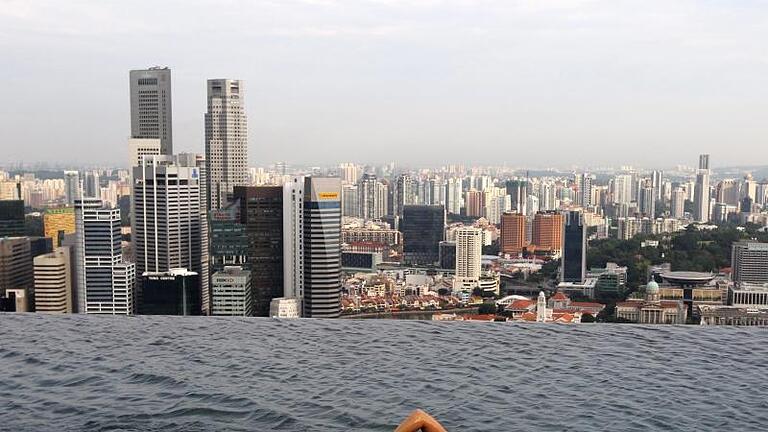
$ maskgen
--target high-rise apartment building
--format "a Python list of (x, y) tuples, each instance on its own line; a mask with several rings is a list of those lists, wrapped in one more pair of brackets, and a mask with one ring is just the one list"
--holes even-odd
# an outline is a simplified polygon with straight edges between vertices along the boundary
[(557, 212), (539, 212), (534, 217), (531, 243), (535, 245), (536, 249), (549, 251), (555, 254), (559, 254), (562, 250), (563, 240), (563, 215)]
[(507, 180), (505, 184), (507, 195), (510, 195), (512, 209), (517, 213), (526, 214), (527, 197), (528, 193), (528, 180), (513, 179), (511, 180)]
[(483, 240), (483, 234), (481, 229), (472, 227), (461, 227), (455, 231), (456, 240), (455, 238), (456, 249), (455, 266), (454, 290), (471, 290), (477, 286), (479, 282), (481, 274), (481, 264)]
[(583, 221), (582, 212), (571, 211), (564, 214), (564, 222), (563, 249), (561, 259), (561, 281), (583, 283), (586, 278), (586, 251), (587, 245), (586, 230)]
[(596, 204), (592, 202), (592, 196), (594, 176), (588, 173), (581, 173), (576, 176), (577, 191), (576, 196), (576, 204), (583, 207), (589, 207)]
[(640, 200), (639, 201), (640, 212), (646, 217), (655, 218), (655, 208), (656, 196), (655, 191), (652, 185), (646, 182), (641, 188), (639, 194)]
[(253, 187), (235, 186), (234, 191), (234, 198), (240, 202), (241, 224), (245, 227), (245, 231), (248, 242), (248, 256), (247, 260), (251, 273), (252, 307), (254, 316), (268, 316), (271, 299), (283, 296), (284, 285), (283, 246), (284, 237), (283, 233), (284, 217), (283, 186), (257, 186)]
[(506, 212), (501, 217), (500, 249), (502, 253), (509, 254), (515, 256), (519, 255), (522, 251), (526, 244), (526, 236), (525, 232), (526, 222), (526, 217), (521, 214)]
[(466, 192), (466, 216), (473, 217), (482, 217), (485, 215), (486, 205), (485, 200), (487, 195), (482, 191), (472, 189)]
[(768, 243), (762, 243), (754, 241), (739, 241), (732, 244), (732, 279), (737, 284), (747, 283), (752, 284), (764, 284), (768, 283)]
[(248, 181), (247, 172), (247, 119), (244, 106), (243, 84), (241, 80), (223, 79), (212, 79), (207, 81), (207, 111), (205, 115), (205, 153), (207, 164), (207, 179), (208, 205), (210, 209), (218, 209), (225, 205), (235, 186), (246, 186)]
[(681, 219), (684, 217), (685, 211), (685, 191), (681, 187), (677, 187), (673, 189), (671, 196), (670, 211), (670, 215), (672, 218)]
[(416, 184), (413, 178), (407, 174), (401, 174), (397, 179), (394, 186), (393, 201), (393, 214), (402, 218), (404, 206), (416, 204)]
[(73, 275), (71, 249), (65, 246), (56, 248), (54, 252), (38, 256), (33, 259), (34, 271), (34, 278), (36, 313), (73, 313), (74, 309), (73, 298)]
[(81, 188), (79, 172), (77, 171), (64, 171), (65, 194), (65, 198), (67, 206), (71, 206), (74, 205), (75, 200), (81, 198)]
[(153, 67), (145, 70), (131, 70), (129, 74), (130, 88), (131, 138), (138, 138), (160, 139), (161, 153), (167, 155), (173, 155), (172, 134), (171, 72), (169, 68)]
[(439, 261), (439, 243), (445, 239), (446, 214), (443, 206), (435, 205), (413, 205), (404, 207), (404, 214), (402, 224), (404, 260), (407, 265), (433, 265)]
[(189, 158), (162, 155), (144, 158), (144, 164), (133, 168), (132, 205), (131, 217), (132, 221), (132, 234), (138, 279), (137, 300), (141, 301), (141, 277), (145, 272), (160, 273), (167, 272), (175, 268), (183, 268), (198, 275), (197, 281), (202, 285), (196, 290), (205, 300), (208, 296), (204, 270), (204, 255), (208, 253), (203, 237), (207, 237), (207, 233), (203, 231), (204, 224), (201, 217), (201, 181), (201, 169)]
[(446, 209), (447, 213), (456, 214), (460, 214), (463, 206), (462, 183), (461, 178), (451, 178), (447, 179), (445, 187), (446, 189)]
[(54, 248), (58, 247), (63, 236), (67, 234), (74, 234), (76, 229), (74, 207), (63, 207), (61, 208), (50, 208), (45, 210), (43, 217), (44, 236), (52, 239), (52, 243)]
[(378, 219), (386, 216), (387, 212), (388, 189), (387, 185), (378, 180), (376, 176), (372, 174), (364, 174), (358, 185), (358, 200), (360, 207), (359, 216), (365, 220)]
[(75, 201), (76, 234), (75, 255), (75, 273), (77, 278), (76, 297), (77, 309), (78, 313), (95, 314), (128, 315), (134, 313), (134, 290), (136, 279), (136, 271), (133, 263), (124, 262), (121, 245), (121, 223), (120, 210), (104, 207), (101, 200), (90, 198), (82, 198)]
[(696, 185), (694, 193), (694, 221), (704, 223), (709, 222), (711, 218), (710, 205), (711, 198), (710, 183), (710, 177), (709, 154), (703, 154), (699, 156), (699, 168), (696, 177)]

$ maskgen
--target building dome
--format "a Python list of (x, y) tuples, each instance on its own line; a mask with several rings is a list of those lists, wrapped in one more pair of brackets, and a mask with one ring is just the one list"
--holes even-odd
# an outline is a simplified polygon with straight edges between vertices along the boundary
[(646, 294), (658, 294), (659, 292), (659, 286), (657, 282), (653, 280), (651, 280), (646, 286)]

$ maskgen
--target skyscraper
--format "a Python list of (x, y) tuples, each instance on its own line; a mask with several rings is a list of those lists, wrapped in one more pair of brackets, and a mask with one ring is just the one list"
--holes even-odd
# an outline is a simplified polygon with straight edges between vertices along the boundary
[(471, 290), (477, 286), (481, 275), (481, 266), (482, 248), (483, 242), (481, 229), (472, 227), (461, 227), (455, 231), (456, 239), (456, 255), (454, 285), (454, 290)]
[(737, 284), (747, 283), (754, 284), (764, 284), (768, 283), (768, 243), (762, 243), (754, 241), (739, 241), (732, 244), (732, 279)]
[(73, 300), (73, 279), (71, 249), (65, 246), (56, 248), (54, 252), (38, 256), (33, 259), (36, 312), (41, 313), (73, 313), (74, 309)]
[(76, 232), (75, 261), (77, 282), (76, 295), (77, 309), (78, 313), (95, 314), (130, 315), (134, 310), (134, 290), (136, 278), (135, 264), (123, 262), (121, 244), (120, 209), (105, 208), (100, 200), (92, 198), (82, 198), (75, 201)]
[(416, 193), (415, 188), (416, 185), (414, 180), (409, 174), (401, 174), (397, 179), (395, 184), (393, 196), (394, 203), (393, 204), (393, 211), (394, 215), (402, 217), (404, 206), (415, 204)]
[(576, 195), (576, 204), (583, 207), (589, 207), (593, 205), (592, 199), (592, 195), (594, 176), (587, 173), (582, 173), (576, 176), (576, 180), (578, 191)]
[(360, 217), (366, 220), (379, 219), (387, 214), (387, 186), (378, 180), (374, 174), (364, 174), (358, 185), (358, 197), (360, 208)]
[(141, 165), (142, 158), (145, 156), (153, 156), (161, 154), (161, 140), (153, 138), (130, 138), (128, 143), (129, 151), (129, 167)]
[(652, 185), (648, 182), (649, 183), (644, 184), (640, 190), (640, 212), (645, 216), (651, 218), (655, 218), (655, 204), (656, 200), (655, 195), (655, 191)]
[(583, 283), (586, 277), (586, 249), (587, 245), (586, 236), (586, 231), (583, 222), (581, 212), (573, 211), (564, 213), (564, 221), (563, 248), (561, 260), (561, 281)]
[(236, 266), (227, 266), (222, 270), (218, 271), (212, 275), (212, 302), (211, 315), (218, 316), (253, 316), (253, 299), (251, 285), (251, 272), (240, 267)]
[(462, 182), (460, 178), (455, 178), (451, 177), (446, 182), (446, 212), (453, 214), (460, 214), (463, 205), (462, 186)]
[(74, 204), (75, 200), (80, 198), (81, 190), (80, 179), (78, 171), (64, 171), (65, 193), (66, 205), (71, 206)]
[(500, 250), (504, 253), (516, 256), (520, 254), (525, 246), (526, 240), (525, 228), (526, 226), (526, 219), (525, 215), (506, 212), (501, 217)]
[(241, 80), (223, 79), (212, 79), (207, 81), (207, 111), (205, 115), (205, 153), (207, 164), (207, 181), (208, 205), (210, 209), (218, 209), (225, 205), (235, 186), (247, 186), (247, 119), (244, 107), (243, 86)]
[[(162, 155), (144, 158), (144, 164), (133, 168), (132, 205), (132, 234), (138, 279), (146, 272), (158, 273), (167, 272), (175, 268), (183, 268), (202, 276), (196, 279), (202, 286), (196, 290), (204, 298), (209, 295), (203, 289), (208, 286), (202, 281), (203, 263), (203, 237), (208, 235), (202, 231), (203, 224), (201, 220), (201, 170), (187, 158), (178, 158)], [(141, 281), (137, 288), (137, 300), (141, 300)]]
[(528, 180), (512, 179), (514, 180), (507, 180), (505, 185), (507, 194), (511, 196), (511, 201), (512, 209), (516, 211), (517, 213), (526, 214), (526, 210), (528, 190)]
[(241, 202), (237, 199), (223, 208), (211, 211), (210, 220), (210, 261), (212, 273), (223, 270), (227, 266), (238, 266), (244, 269), (248, 269), (249, 240), (247, 235), (245, 226), (242, 222), (240, 212)]
[(27, 237), (2, 237), (0, 240), (0, 296), (7, 296), (7, 291), (17, 289), (24, 291), (24, 297), (28, 299), (32, 297), (34, 289), (33, 268), (30, 239)]
[(710, 210), (710, 198), (711, 200), (710, 183), (709, 154), (703, 154), (699, 156), (699, 168), (696, 177), (696, 185), (694, 193), (694, 221), (704, 223), (709, 222), (711, 217)]
[(17, 237), (26, 235), (25, 221), (24, 200), (0, 200), (0, 237)]
[(248, 242), (248, 264), (251, 271), (251, 286), (253, 302), (253, 315), (258, 316), (269, 316), (269, 310), (271, 299), (283, 296), (284, 285), (283, 250), (283, 186), (257, 186), (253, 187), (235, 186), (234, 191), (234, 198), (240, 202), (241, 224), (245, 226), (245, 231)]
[(341, 181), (337, 178), (306, 177), (304, 181), (304, 189), (302, 222), (303, 278), (303, 303), (304, 316), (312, 318), (334, 318), (339, 316), (341, 311), (341, 208), (340, 195)]
[(172, 135), (171, 71), (166, 67), (154, 67), (144, 70), (131, 70), (129, 74), (130, 86), (131, 138), (151, 138), (160, 139), (161, 153), (167, 155), (173, 154)]
[(173, 268), (166, 271), (156, 272), (144, 272), (141, 278), (142, 294), (138, 302), (138, 313), (146, 315), (165, 315), (192, 316), (201, 314), (201, 299), (199, 275), (195, 272), (190, 271), (185, 268)]
[(439, 243), (445, 239), (446, 214), (443, 206), (435, 205), (413, 205), (404, 207), (404, 214), (402, 224), (404, 260), (407, 265), (433, 265), (439, 261)]

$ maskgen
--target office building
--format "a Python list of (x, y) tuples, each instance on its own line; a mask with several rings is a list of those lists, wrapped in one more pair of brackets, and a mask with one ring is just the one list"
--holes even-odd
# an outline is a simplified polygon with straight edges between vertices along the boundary
[[(201, 180), (201, 170), (189, 157), (160, 156), (145, 157), (143, 165), (133, 168), (132, 207), (131, 215), (132, 223), (132, 234), (137, 274), (167, 272), (175, 268), (183, 268), (200, 275), (195, 279), (202, 285), (194, 291), (201, 294), (201, 303), (208, 298), (206, 277), (207, 265), (204, 270), (204, 255), (208, 253), (203, 237), (208, 235), (203, 230), (204, 223), (201, 219)], [(141, 301), (143, 277), (137, 286), (137, 300)]]
[(249, 240), (247, 236), (245, 224), (241, 223), (241, 216), (240, 212), (241, 206), (240, 200), (236, 200), (221, 208), (210, 212), (210, 260), (212, 272), (222, 271), (226, 266), (238, 266), (244, 269), (248, 269)]
[(61, 241), (65, 234), (75, 234), (75, 213), (73, 207), (63, 207), (61, 208), (50, 208), (45, 210), (43, 217), (44, 236), (51, 239), (53, 248), (59, 247)]
[(65, 246), (56, 248), (54, 252), (38, 256), (33, 259), (34, 275), (35, 306), (38, 313), (73, 313), (74, 309), (73, 298), (73, 275), (71, 249)]
[(443, 206), (437, 205), (413, 205), (404, 207), (404, 214), (402, 224), (404, 260), (407, 265), (429, 266), (433, 265), (439, 261), (439, 243), (445, 239), (446, 214)]
[(455, 269), (456, 263), (456, 241), (441, 241), (439, 244), (439, 268), (444, 269)]
[(515, 256), (520, 255), (526, 244), (526, 235), (525, 231), (526, 223), (526, 218), (523, 214), (508, 213), (502, 214), (501, 219), (500, 251), (505, 254)]
[(554, 254), (558, 254), (562, 251), (563, 237), (563, 215), (556, 212), (539, 212), (534, 217), (531, 242), (537, 250), (549, 251)]
[[(30, 241), (28, 237), (2, 237), (0, 240), (0, 296), (4, 295), (8, 297), (7, 291), (12, 290), (23, 290), (25, 299), (33, 298), (34, 294), (33, 264), (32, 259)], [(24, 300), (28, 301), (30, 308), (32, 305), (32, 301)]]
[(568, 282), (583, 283), (586, 278), (586, 251), (587, 245), (586, 230), (583, 222), (582, 213), (575, 211), (571, 211), (564, 214), (563, 250), (561, 260), (561, 282)]
[(129, 74), (130, 90), (131, 138), (159, 139), (161, 146), (161, 154), (168, 155), (173, 155), (172, 132), (171, 72), (167, 67), (154, 67), (144, 70), (131, 70)]
[(151, 138), (131, 138), (128, 140), (129, 154), (129, 167), (138, 166), (142, 164), (142, 158), (146, 156), (156, 156), (162, 154), (161, 143), (161, 139)]
[(219, 209), (227, 203), (235, 186), (247, 186), (247, 119), (244, 107), (243, 83), (239, 80), (223, 79), (212, 79), (207, 81), (207, 111), (205, 115), (205, 155), (207, 163), (207, 176), (208, 208), (213, 209)]
[(754, 241), (739, 241), (732, 244), (732, 279), (737, 285), (746, 284), (768, 284), (768, 243), (762, 243)]
[(132, 315), (134, 310), (134, 290), (136, 279), (136, 270), (134, 264), (123, 261), (121, 245), (121, 224), (120, 209), (105, 208), (100, 200), (92, 198), (82, 198), (75, 201), (76, 234), (75, 255), (75, 274), (77, 279), (76, 298), (77, 312), (89, 314)]
[[(251, 272), (238, 266), (227, 266), (224, 269), (213, 274), (211, 280), (212, 297), (211, 304), (211, 315), (218, 316), (253, 316), (253, 296), (251, 284)], [(269, 303), (266, 308), (269, 309)]]
[(190, 316), (201, 315), (201, 299), (199, 275), (184, 268), (173, 268), (166, 271), (158, 272), (145, 272), (142, 276), (142, 293), (138, 306), (138, 312), (143, 315), (165, 315)]
[(25, 221), (24, 200), (0, 200), (0, 237), (20, 237), (26, 235)]
[(527, 197), (528, 193), (528, 181), (519, 179), (506, 180), (505, 186), (506, 190), (506, 194), (510, 196), (512, 209), (517, 213), (526, 214)]
[(704, 223), (709, 222), (711, 217), (710, 210), (711, 193), (710, 188), (710, 176), (709, 155), (703, 153), (699, 158), (699, 167), (696, 176), (696, 184), (694, 192), (694, 221)]
[[(341, 205), (340, 197), (341, 183), (338, 178), (308, 177), (304, 179), (302, 221), (303, 279), (303, 316), (313, 318), (335, 318), (340, 315), (341, 295)], [(289, 249), (294, 254), (297, 249)], [(292, 221), (285, 221), (289, 226)]]
[(455, 231), (456, 239), (456, 258), (454, 284), (454, 290), (466, 290), (470, 291), (477, 287), (481, 274), (481, 263), (483, 242), (481, 229), (472, 227), (461, 227)]
[(259, 186), (253, 187), (235, 186), (234, 191), (234, 199), (239, 200), (240, 206), (241, 223), (245, 228), (246, 235), (248, 242), (248, 256), (247, 260), (251, 271), (251, 284), (253, 303), (253, 315), (258, 316), (268, 316), (271, 299), (278, 297), (282, 297), (284, 288), (283, 247), (283, 186)]

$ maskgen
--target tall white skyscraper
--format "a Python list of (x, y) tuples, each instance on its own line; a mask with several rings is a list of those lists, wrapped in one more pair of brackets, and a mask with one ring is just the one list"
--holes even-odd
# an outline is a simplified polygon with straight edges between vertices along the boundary
[(387, 211), (388, 190), (387, 185), (378, 180), (376, 176), (372, 174), (364, 174), (358, 185), (358, 202), (360, 207), (359, 216), (366, 220), (377, 219), (386, 215)]
[(296, 177), (283, 186), (283, 239), (284, 299), (275, 299), (277, 304), (288, 299), (293, 299), (305, 317), (324, 318), (335, 318), (340, 315), (341, 285), (341, 180), (337, 178), (305, 177)]
[(134, 289), (136, 276), (134, 263), (123, 262), (121, 243), (121, 224), (120, 209), (105, 208), (100, 200), (91, 198), (82, 198), (75, 201), (76, 231), (76, 241), (75, 248), (76, 258), (77, 296), (78, 312), (89, 314), (130, 315), (134, 310)]
[(592, 199), (592, 195), (594, 176), (587, 173), (583, 173), (576, 176), (576, 180), (578, 191), (576, 195), (576, 204), (583, 207), (589, 207), (593, 205)]
[(613, 180), (613, 203), (628, 205), (633, 199), (632, 186), (633, 180), (633, 176), (629, 174), (621, 174), (615, 176)]
[[(158, 273), (167, 272), (175, 268), (185, 268), (203, 276), (203, 245), (205, 234), (202, 230), (203, 225), (201, 214), (201, 170), (196, 164), (183, 156), (175, 157), (163, 155), (144, 158), (144, 164), (133, 168), (132, 205), (132, 233), (138, 280), (137, 301), (141, 301), (141, 277), (146, 272)], [(200, 292), (204, 299), (209, 294), (203, 291), (207, 286), (206, 277), (200, 277)]]
[(225, 79), (212, 79), (207, 81), (207, 111), (205, 115), (205, 155), (207, 163), (207, 182), (208, 206), (212, 209), (218, 209), (226, 205), (233, 190), (234, 186), (246, 186), (248, 181), (247, 170), (247, 119), (244, 107), (243, 83), (239, 80)]
[(455, 178), (451, 177), (446, 182), (446, 212), (453, 214), (460, 214), (463, 204), (462, 181), (460, 178)]
[(168, 67), (154, 67), (144, 70), (133, 70), (129, 72), (130, 84), (131, 138), (150, 138), (161, 139), (161, 153), (168, 155), (173, 154), (172, 136), (171, 72)]
[(483, 240), (483, 234), (481, 229), (472, 227), (461, 227), (455, 231), (456, 251), (454, 289), (459, 290), (471, 290), (478, 285), (481, 274), (481, 260)]
[(694, 195), (694, 221), (704, 223), (709, 222), (711, 217), (710, 210), (710, 200), (711, 196), (710, 185), (710, 175), (709, 154), (703, 154), (699, 156), (699, 166), (696, 177), (696, 185)]

